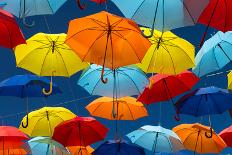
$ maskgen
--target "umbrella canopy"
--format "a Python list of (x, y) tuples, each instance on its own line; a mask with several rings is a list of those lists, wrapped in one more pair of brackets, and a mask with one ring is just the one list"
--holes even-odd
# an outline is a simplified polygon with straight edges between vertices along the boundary
[(219, 133), (219, 135), (224, 141), (227, 145), (228, 147), (232, 147), (232, 124), (231, 126), (225, 129)]
[(1, 148), (0, 153), (2, 155), (28, 155), (29, 152), (26, 150), (22, 148), (17, 148), (19, 149), (6, 149), (2, 150)]
[(17, 23), (12, 15), (5, 11), (1, 9), (0, 10), (0, 46), (2, 46), (8, 48), (13, 48), (20, 44), (22, 44), (26, 43), (25, 39)]
[(106, 97), (102, 97), (95, 100), (88, 105), (87, 104), (86, 108), (90, 113), (93, 116), (95, 116), (111, 120), (135, 120), (143, 117), (148, 116), (147, 110), (141, 102), (137, 102), (135, 98), (131, 97), (125, 97), (117, 99), (110, 98)]
[[(43, 88), (49, 89), (49, 79), (48, 79), (44, 77), (39, 77), (35, 75), (27, 74), (23, 75), (16, 75), (7, 79), (6, 79), (1, 82), (0, 83), (0, 96), (14, 96), (23, 98), (28, 97), (41, 97), (45, 96), (45, 97), (47, 96), (43, 94), (42, 91)], [(57, 85), (55, 83), (53, 86), (53, 91), (52, 95), (59, 93), (61, 93), (61, 92)]]
[(105, 84), (101, 82), (100, 78), (102, 67), (97, 65), (91, 65), (89, 68), (84, 71), (79, 80), (77, 84), (81, 86), (91, 94), (94, 95), (98, 95), (103, 96), (120, 98), (126, 96), (131, 96), (140, 94), (148, 83), (148, 80), (144, 72), (143, 72), (138, 68), (134, 66), (129, 66), (123, 67), (113, 70), (106, 68), (104, 73), (104, 77), (109, 80)]
[(138, 97), (138, 101), (139, 101), (145, 104), (150, 104), (156, 102), (164, 101), (169, 100), (187, 91), (191, 90), (194, 85), (199, 81), (199, 78), (195, 76), (192, 72), (188, 71), (186, 71), (176, 75), (165, 75), (157, 74), (151, 77), (150, 78), (150, 85), (147, 86), (144, 90), (142, 94)]
[[(166, 31), (181, 27), (188, 26), (196, 24), (197, 21), (200, 15), (203, 10), (207, 5), (209, 1), (210, 0), (194, 0), (196, 1), (188, 0), (181, 0), (183, 1), (175, 0), (123, 0), (125, 1), (112, 0), (125, 16), (126, 17), (134, 20), (140, 25), (154, 29), (158, 29), (160, 31)], [(198, 4), (200, 3), (201, 5)]]
[(57, 142), (53, 140), (49, 137), (36, 137), (28, 141), (28, 143), (31, 149), (31, 153), (34, 155), (70, 155), (70, 154), (66, 148)]
[(72, 155), (92, 155), (92, 154), (94, 150), (92, 147), (88, 146), (85, 147), (81, 146), (71, 146), (67, 147), (67, 148), (70, 152)]
[[(183, 143), (185, 148), (189, 150), (191, 150), (198, 153), (221, 153), (221, 152), (226, 146), (226, 145), (222, 139), (213, 131), (212, 131), (210, 127), (204, 126), (200, 124), (196, 123), (197, 124), (182, 124), (173, 128), (173, 131), (179, 136)], [(207, 135), (207, 133), (209, 133), (212, 132), (212, 136), (210, 139)]]
[(201, 116), (215, 114), (220, 114), (230, 109), (232, 109), (232, 103), (231, 105), (232, 96), (227, 90), (215, 87), (208, 87), (204, 88), (200, 88), (193, 91), (187, 94), (180, 99), (175, 105), (178, 113), (182, 114), (186, 114), (196, 116)]
[(60, 124), (56, 127), (53, 135), (53, 139), (59, 142), (66, 147), (69, 146), (87, 146), (91, 144), (104, 139), (108, 131), (108, 129), (103, 125), (95, 119), (91, 117), (76, 117), (72, 119), (64, 122)]
[(26, 136), (26, 135), (17, 128), (16, 128), (12, 126), (0, 126), (0, 138), (4, 140), (9, 140), (7, 139), (14, 141), (20, 140), (21, 141), (30, 139)]
[(228, 79), (228, 89), (231, 90), (232, 90), (232, 72), (231, 72), (227, 75)]
[[(53, 134), (54, 128), (59, 124), (64, 121), (69, 120), (77, 116), (70, 111), (69, 110), (62, 107), (44, 107), (40, 109), (35, 111), (30, 112), (28, 115), (24, 117), (21, 124), (20, 125), (19, 129), (28, 135), (32, 137), (42, 136), (46, 136), (51, 137)], [(23, 126), (22, 128), (22, 123), (28, 122), (28, 126), (24, 128)]]
[(138, 155), (145, 155), (145, 154), (144, 150), (136, 146), (128, 144), (126, 141), (122, 140), (116, 140), (118, 141), (113, 140), (109, 140), (99, 146), (93, 153), (93, 155), (128, 155), (129, 152), (129, 154)]
[(103, 70), (102, 74), (104, 74), (104, 67), (112, 69), (141, 62), (147, 50), (150, 46), (150, 42), (140, 34), (140, 29), (134, 21), (124, 18), (102, 11), (102, 12), (92, 15), (70, 21), (67, 36), (66, 43), (80, 56), (81, 60), (96, 64), (103, 66)]
[(178, 136), (171, 130), (166, 129), (160, 126), (153, 126), (148, 125), (141, 127), (141, 128), (130, 133), (127, 136), (132, 142), (133, 143), (146, 149), (155, 153), (160, 152), (171, 153), (179, 151), (184, 149), (183, 145)]
[(196, 66), (197, 67), (193, 68), (193, 72), (200, 77), (201, 77), (212, 72), (218, 71), (228, 64), (232, 62), (232, 57), (231, 50), (230, 50), (232, 47), (232, 32), (222, 33), (224, 32), (217, 32), (216, 34), (204, 43), (204, 44), (198, 53), (197, 53), (195, 61), (196, 61)]
[[(138, 64), (138, 68), (139, 66), (143, 71), (147, 73), (151, 73), (170, 74), (175, 75), (180, 73), (187, 69), (194, 67), (195, 65), (194, 63), (195, 49), (193, 45), (187, 41), (177, 36), (171, 32), (170, 31), (166, 32), (163, 33), (155, 30), (151, 38), (149, 39), (152, 45), (151, 45), (141, 63), (142, 64)], [(141, 28), (144, 32), (146, 34), (150, 32), (150, 30), (146, 28)]]

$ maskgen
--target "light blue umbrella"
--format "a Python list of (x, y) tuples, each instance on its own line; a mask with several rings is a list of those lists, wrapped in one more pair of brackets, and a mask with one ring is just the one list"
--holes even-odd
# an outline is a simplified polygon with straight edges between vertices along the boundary
[[(125, 16), (126, 17), (134, 20), (140, 25), (151, 28), (152, 30), (157, 29), (160, 31), (166, 31), (181, 27), (188, 26), (196, 24), (197, 21), (203, 10), (207, 5), (209, 1), (210, 0), (191, 0), (193, 1), (185, 0), (112, 0)], [(151, 32), (151, 35), (153, 35), (153, 32)]]
[(103, 83), (101, 80), (101, 75), (102, 67), (97, 65), (91, 65), (88, 69), (84, 71), (79, 80), (77, 84), (81, 86), (92, 95), (97, 95), (111, 97), (115, 97), (120, 98), (120, 97), (137, 95), (141, 93), (149, 82), (144, 72), (139, 69), (139, 68), (132, 66), (123, 67), (119, 68), (114, 71), (107, 68), (106, 68), (104, 73), (104, 77), (108, 79), (108, 83)]
[(4, 0), (4, 1), (6, 4), (3, 9), (11, 13), (17, 17), (23, 19), (25, 25), (28, 26), (32, 26), (35, 24), (34, 22), (30, 25), (26, 23), (25, 18), (25, 17), (39, 15), (53, 14), (68, 0)]
[(232, 50), (231, 52), (232, 46), (232, 32), (230, 32), (224, 33), (219, 31), (219, 32), (215, 34), (215, 35), (205, 42), (203, 46), (197, 54), (195, 60), (196, 66), (197, 67), (193, 68), (193, 72), (198, 76), (201, 77), (210, 73), (213, 72), (217, 71), (221, 69), (229, 63), (232, 62)]
[(36, 137), (28, 141), (29, 147), (30, 145), (32, 155), (71, 155), (68, 151), (64, 146), (48, 137)]
[(137, 145), (155, 153), (173, 153), (184, 149), (183, 145), (181, 141), (177, 135), (171, 130), (166, 129), (160, 126), (153, 126), (148, 125), (141, 127), (141, 128), (130, 133), (127, 136), (132, 142), (133, 143)]

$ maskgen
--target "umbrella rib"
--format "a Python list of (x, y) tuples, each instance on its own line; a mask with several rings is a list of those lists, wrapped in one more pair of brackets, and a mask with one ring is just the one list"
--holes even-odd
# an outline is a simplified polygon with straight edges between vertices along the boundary
[[(59, 50), (57, 49), (55, 49), (60, 56), (65, 68), (66, 72), (69, 78), (71, 76), (68, 71), (67, 67), (63, 58)], [(56, 54), (56, 56), (57, 56), (57, 55)]]
[(190, 11), (184, 1), (180, 0), (178, 1), (183, 4), (183, 5), (190, 17), (193, 22), (193, 24), (196, 24), (196, 22), (190, 12)]
[(127, 106), (132, 118), (132, 120), (136, 120), (134, 117), (132, 112), (128, 104), (126, 103), (124, 104)]
[(213, 47), (213, 51), (215, 62), (216, 60), (216, 64), (218, 68), (219, 70), (220, 68), (220, 64), (219, 66), (217, 59), (216, 58), (215, 49), (217, 48)]
[(142, 6), (145, 2), (147, 0), (143, 0), (139, 6), (137, 8), (131, 17), (131, 19), (133, 19), (135, 15), (136, 15), (138, 11)]
[[(147, 70), (148, 72), (149, 68), (153, 68), (153, 71), (155, 69), (156, 65), (155, 60), (154, 63), (153, 64), (151, 63), (155, 55), (157, 57), (155, 54), (155, 52), (159, 52), (157, 50), (158, 44), (157, 44), (155, 49), (152, 53), (151, 59), (150, 59), (148, 67), (147, 66)], [(156, 61), (157, 58), (155, 58)], [(151, 66), (152, 65), (154, 66)]]
[[(101, 27), (105, 29), (106, 27), (104, 26), (108, 26), (106, 25), (108, 24), (94, 18), (87, 18), (85, 19), (90, 19), (91, 20), (95, 23)], [(100, 25), (100, 23), (101, 23), (101, 24)], [(102, 24), (104, 25), (101, 25)]]
[(4, 20), (0, 22), (2, 22), (5, 24), (2, 24), (6, 29), (8, 33), (9, 43), (10, 41), (10, 45), (12, 48), (12, 40), (10, 36), (11, 36), (11, 34), (8, 27), (7, 26), (6, 27), (7, 23), (6, 24)]
[(49, 52), (51, 49), (51, 47), (49, 47), (45, 56), (43, 60), (42, 64), (39, 75), (41, 76), (42, 75), (43, 67), (45, 63), (47, 57), (50, 52)]

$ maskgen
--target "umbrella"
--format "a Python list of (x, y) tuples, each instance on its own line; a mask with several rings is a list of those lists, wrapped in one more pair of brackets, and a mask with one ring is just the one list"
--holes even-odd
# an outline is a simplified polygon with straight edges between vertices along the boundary
[(10, 140), (15, 141), (19, 140), (22, 141), (30, 139), (25, 135), (25, 134), (15, 127), (11, 126), (0, 126), (0, 138), (4, 140)]
[(16, 17), (24, 19), (23, 20), (23, 22), (25, 26), (30, 27), (34, 26), (35, 22), (31, 23), (33, 24), (28, 24), (26, 21), (26, 17), (38, 15), (42, 15), (53, 14), (57, 12), (58, 10), (67, 0), (61, 0), (57, 1), (51, 0), (43, 0), (45, 1), (37, 0), (30, 1), (26, 0), (13, 0), (15, 1), (9, 0), (4, 0), (4, 1), (6, 4), (3, 9), (15, 15)]
[(167, 75), (157, 74), (151, 77), (150, 78), (150, 85), (147, 86), (144, 90), (142, 94), (138, 97), (138, 101), (142, 102), (146, 104), (150, 104), (154, 102), (157, 102), (169, 100), (187, 91), (191, 90), (194, 85), (199, 81), (199, 78), (194, 75), (193, 73), (189, 71), (185, 71), (177, 75)]
[(22, 148), (17, 148), (19, 149), (6, 149), (2, 150), (1, 148), (0, 153), (2, 155), (28, 155), (28, 151)]
[(184, 149), (183, 145), (178, 136), (171, 130), (166, 129), (160, 126), (154, 126), (146, 125), (128, 134), (127, 136), (132, 142), (133, 143), (146, 149), (155, 153), (160, 152), (171, 153), (179, 151)]
[(232, 137), (231, 139), (232, 135), (232, 124), (231, 126), (225, 129), (219, 133), (219, 135), (224, 141), (227, 145), (228, 147), (232, 147)]
[(31, 153), (34, 155), (70, 155), (70, 154), (66, 148), (57, 142), (53, 140), (49, 137), (36, 137), (28, 141), (28, 143), (31, 149)]
[(92, 155), (92, 153), (94, 150), (92, 147), (88, 146), (85, 147), (81, 146), (70, 146), (66, 148), (70, 151), (70, 153), (73, 155)]
[(0, 10), (0, 46), (2, 46), (8, 48), (13, 48), (20, 44), (22, 44), (26, 43), (25, 39), (17, 23), (12, 15), (5, 11), (1, 9)]
[(60, 76), (69, 77), (81, 70), (87, 67), (88, 65), (87, 63), (83, 63), (79, 57), (64, 43), (67, 34), (52, 34), (38, 33), (27, 40), (27, 44), (20, 45), (15, 48), (15, 53), (17, 66), (25, 69), (31, 72), (40, 76), (51, 76), (50, 89), (48, 92), (44, 89), (43, 90), (44, 94), (48, 95), (52, 93), (52, 76)]
[[(59, 124), (64, 121), (69, 120), (77, 116), (70, 111), (69, 110), (62, 107), (44, 107), (38, 110), (34, 111), (33, 111), (28, 114), (28, 118), (27, 116), (24, 117), (20, 126), (19, 129), (28, 135), (32, 137), (42, 136), (46, 136), (51, 137), (53, 133), (55, 127)], [(27, 121), (28, 121), (28, 125), (26, 128), (22, 127), (22, 123), (26, 122)]]
[(101, 79), (104, 83), (108, 82), (103, 78), (104, 72), (104, 68), (106, 67), (111, 69), (115, 69), (120, 67), (137, 63), (141, 62), (146, 52), (150, 45), (150, 42), (140, 34), (140, 29), (134, 21), (124, 18), (102, 11), (102, 12), (92, 15), (70, 21), (67, 36), (66, 43), (80, 56), (81, 60), (103, 66)]
[(232, 71), (227, 75), (228, 79), (228, 89), (231, 90), (232, 90)]
[(125, 16), (126, 17), (134, 20), (140, 25), (151, 28), (152, 29), (151, 33), (148, 37), (152, 35), (155, 28), (156, 29), (163, 32), (168, 31), (177, 28), (194, 25), (197, 21), (201, 13), (207, 4), (208, 4), (209, 0), (181, 0), (183, 1), (175, 0), (125, 0), (121, 1), (117, 0), (112, 0)]
[(212, 72), (218, 71), (228, 64), (232, 62), (232, 56), (231, 52), (232, 44), (231, 38), (232, 40), (232, 32), (222, 33), (224, 32), (217, 32), (213, 37), (206, 41), (198, 53), (197, 53), (195, 61), (196, 62), (196, 66), (197, 67), (193, 68), (193, 72), (200, 77), (201, 77)]
[(131, 145), (126, 142), (127, 141), (121, 140), (116, 140), (118, 141), (113, 140), (109, 140), (100, 145), (93, 153), (93, 155), (127, 155), (131, 154), (136, 155), (145, 155), (145, 154), (144, 150), (136, 146)]
[[(187, 41), (181, 38), (180, 38), (171, 32), (170, 31), (162, 33), (158, 31), (154, 31), (154, 32), (151, 38), (149, 39), (152, 45), (151, 45), (141, 63), (137, 65), (145, 72), (150, 73), (171, 74), (175, 75), (180, 73), (187, 69), (194, 67), (195, 65), (194, 63), (195, 49), (193, 45)], [(146, 28), (141, 28), (144, 32), (146, 35), (150, 30)]]
[(103, 97), (102, 97), (95, 100), (88, 105), (87, 104), (86, 108), (90, 113), (93, 116), (95, 116), (111, 120), (135, 120), (143, 117), (148, 116), (147, 110), (141, 102), (137, 102), (135, 98), (131, 97), (125, 97), (114, 100), (113, 98)]
[(76, 117), (72, 119), (64, 122), (60, 124), (55, 128), (53, 136), (53, 139), (65, 146), (65, 147), (70, 146), (87, 146), (91, 144), (99, 141), (104, 139), (105, 138), (108, 131), (108, 129), (103, 125), (95, 119), (91, 117)]
[(203, 45), (207, 32), (210, 26), (224, 32), (231, 31), (232, 29), (232, 16), (230, 11), (232, 8), (232, 2), (229, 0), (211, 0), (207, 7), (205, 8), (200, 17), (198, 20), (198, 22), (207, 26), (201, 41), (201, 45)]
[[(191, 150), (198, 153), (215, 153), (219, 154), (226, 146), (226, 145), (222, 139), (213, 131), (212, 131), (210, 127), (204, 126), (200, 124), (196, 123), (197, 124), (182, 124), (173, 128), (173, 131), (179, 136), (183, 143), (185, 148), (189, 150)], [(212, 132), (212, 135), (210, 139), (207, 135), (209, 133)]]
[(123, 67), (113, 70), (111, 70), (107, 68), (105, 68), (104, 77), (108, 79), (108, 82), (105, 84), (101, 82), (100, 78), (102, 67), (100, 66), (95, 65), (91, 65), (89, 68), (84, 71), (79, 80), (77, 84), (81, 86), (91, 94), (94, 95), (98, 95), (103, 96), (120, 98), (126, 96), (131, 96), (140, 94), (148, 83), (148, 80), (144, 72), (143, 72), (138, 68), (134, 66), (129, 66)]

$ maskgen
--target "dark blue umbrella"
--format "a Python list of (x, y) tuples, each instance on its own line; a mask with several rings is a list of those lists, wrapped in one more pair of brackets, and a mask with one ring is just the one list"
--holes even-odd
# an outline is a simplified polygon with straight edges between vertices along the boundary
[[(49, 89), (50, 85), (50, 80), (45, 77), (39, 77), (35, 75), (25, 74), (27, 75), (17, 75), (9, 78), (1, 82), (0, 83), (0, 96), (12, 96), (24, 98), (29, 97), (45, 97), (47, 96), (42, 93), (42, 88)], [(53, 85), (53, 91), (52, 95), (59, 93), (61, 93), (61, 92), (57, 85)]]
[(122, 140), (111, 140), (107, 141), (98, 147), (93, 153), (93, 155), (145, 155), (145, 153), (143, 149), (133, 145), (128, 144), (126, 141)]

